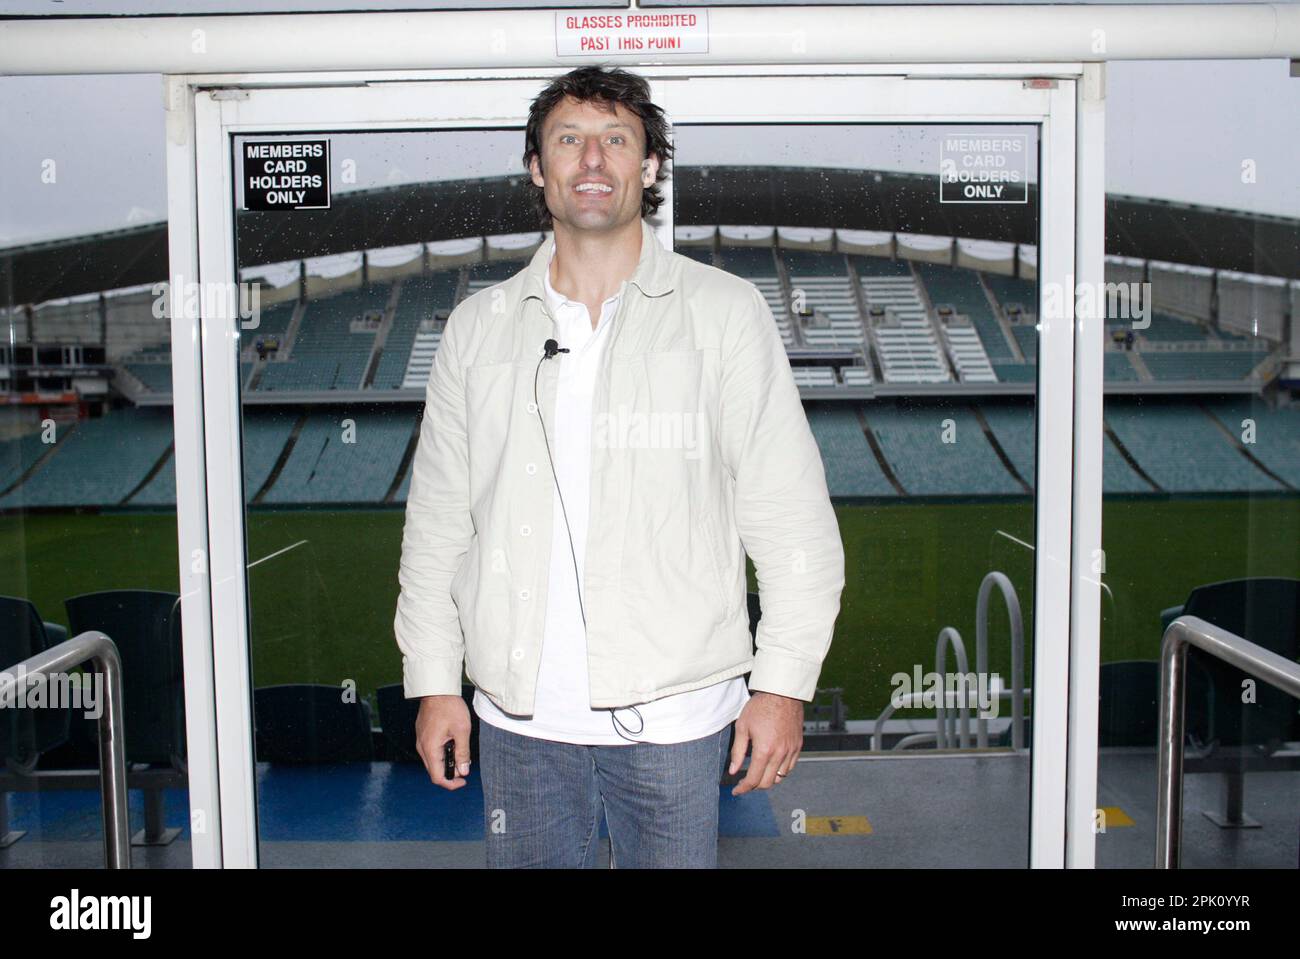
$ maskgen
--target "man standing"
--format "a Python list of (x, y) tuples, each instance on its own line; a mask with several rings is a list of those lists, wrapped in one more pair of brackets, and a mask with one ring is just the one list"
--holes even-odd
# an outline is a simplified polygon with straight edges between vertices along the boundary
[[(469, 770), (469, 713), (460, 694), (462, 665), (476, 688), (488, 866), (592, 866), (601, 815), (607, 819), (616, 867), (717, 866), (718, 777), (733, 721), (732, 773), (752, 751), (749, 771), (734, 793), (769, 788), (791, 773), (802, 747), (803, 703), (811, 699), (831, 637), (844, 581), (843, 550), (820, 459), (771, 312), (754, 284), (664, 249), (643, 218), (659, 209), (662, 164), (673, 156), (666, 123), (644, 80), (623, 70), (583, 67), (553, 81), (532, 103), (524, 159), (537, 191), (542, 226), (554, 230), (524, 271), (463, 301), (451, 314), (431, 375), (406, 512), (396, 625), (407, 697), (421, 697), (416, 745), (436, 785), (460, 789)], [(745, 551), (754, 559), (763, 611), (754, 654), (744, 597)], [(455, 741), (456, 778), (443, 775), (444, 743)]]

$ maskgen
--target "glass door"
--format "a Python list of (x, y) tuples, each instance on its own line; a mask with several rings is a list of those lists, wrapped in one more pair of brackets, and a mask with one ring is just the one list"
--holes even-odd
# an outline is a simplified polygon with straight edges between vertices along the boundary
[[(700, 75), (669, 68), (640, 69), (673, 124), (675, 156), (654, 230), (665, 247), (753, 282), (771, 307), (824, 462), (845, 548), (847, 580), (834, 639), (807, 718), (800, 774), (778, 788), (736, 797), (720, 782), (720, 863), (748, 869), (773, 862), (825, 865), (1062, 866), (1065, 848), (1074, 370), (1072, 283), (1075, 272), (1075, 82), (848, 75), (840, 67), (776, 76), (759, 67)], [(228, 865), (482, 865), (484, 818), (476, 771), (462, 791), (435, 788), (414, 752), (414, 700), (404, 700), (392, 627), (405, 499), (425, 388), (447, 315), (463, 298), (518, 273), (544, 240), (521, 157), (529, 104), (554, 73), (510, 78), (204, 90), (196, 94), (199, 266), (204, 285), (222, 283), (243, 295), (205, 308), (202, 345), (223, 864)]]

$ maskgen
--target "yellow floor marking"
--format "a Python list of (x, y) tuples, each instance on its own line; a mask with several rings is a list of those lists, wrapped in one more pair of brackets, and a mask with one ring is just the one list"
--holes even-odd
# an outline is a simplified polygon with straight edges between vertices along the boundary
[(1107, 828), (1116, 827), (1126, 827), (1135, 825), (1135, 821), (1130, 817), (1119, 807), (1115, 806), (1100, 808), (1104, 816), (1104, 824)]
[(813, 817), (809, 816), (806, 821), (807, 835), (857, 834), (870, 834), (874, 831), (866, 816), (835, 816)]

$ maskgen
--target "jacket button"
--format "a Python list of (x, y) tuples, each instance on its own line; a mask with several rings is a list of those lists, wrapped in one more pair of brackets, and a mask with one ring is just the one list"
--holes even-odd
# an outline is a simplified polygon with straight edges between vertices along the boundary
[(531, 534), (531, 528), (528, 524), (521, 525), (521, 526), (519, 531), (521, 535), (526, 537)]
[(529, 599), (530, 594), (529, 590), (525, 588), (520, 590), (518, 595), (520, 599), (525, 601)]
[(537, 469), (536, 464), (531, 462), (525, 465), (525, 470), (528, 475), (534, 475)]
[(536, 403), (529, 401), (526, 408), (529, 414), (535, 414), (537, 411), (537, 405)]
[(516, 661), (520, 660), (524, 657), (525, 653), (523, 649), (519, 648), (515, 648), (512, 652), (512, 656)]

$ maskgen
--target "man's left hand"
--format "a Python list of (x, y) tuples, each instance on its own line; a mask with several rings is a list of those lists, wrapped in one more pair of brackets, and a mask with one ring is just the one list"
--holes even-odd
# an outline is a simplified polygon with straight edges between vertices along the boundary
[(802, 749), (804, 701), (764, 691), (755, 691), (735, 722), (735, 735), (728, 772), (733, 775), (742, 765), (747, 751), (753, 748), (747, 775), (733, 788), (732, 795), (739, 796), (755, 788), (767, 789), (789, 776)]

